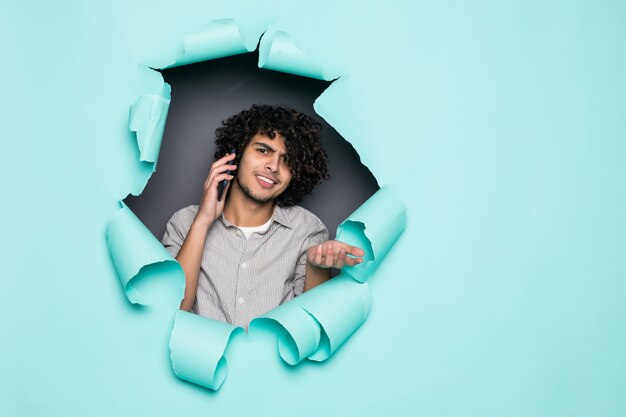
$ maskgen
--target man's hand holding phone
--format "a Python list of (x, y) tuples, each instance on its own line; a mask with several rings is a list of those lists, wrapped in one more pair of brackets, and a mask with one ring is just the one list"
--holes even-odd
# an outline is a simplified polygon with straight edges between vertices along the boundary
[[(234, 177), (231, 173), (236, 170), (237, 166), (232, 164), (236, 154), (233, 152), (215, 161), (211, 166), (210, 171), (203, 187), (204, 189), (203, 197), (196, 216), (196, 221), (201, 222), (207, 226), (211, 225), (221, 214), (224, 208), (225, 200), (224, 196), (227, 192), (230, 186), (230, 182)], [(217, 199), (221, 191), (222, 194), (221, 199)]]

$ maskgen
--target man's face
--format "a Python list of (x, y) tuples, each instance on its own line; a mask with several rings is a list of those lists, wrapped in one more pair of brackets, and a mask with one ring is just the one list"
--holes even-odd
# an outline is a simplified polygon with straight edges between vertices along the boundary
[(258, 203), (265, 203), (273, 200), (283, 193), (288, 186), (292, 178), (291, 171), (284, 161), (287, 150), (284, 137), (277, 133), (273, 139), (263, 134), (257, 133), (250, 140), (242, 155), (237, 171), (237, 180), (243, 192), (250, 198)]

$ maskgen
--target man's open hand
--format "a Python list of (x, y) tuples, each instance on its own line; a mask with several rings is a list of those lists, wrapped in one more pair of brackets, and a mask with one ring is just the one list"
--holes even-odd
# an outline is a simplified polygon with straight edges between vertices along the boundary
[(329, 240), (312, 247), (307, 250), (307, 259), (308, 263), (316, 267), (323, 268), (335, 268), (340, 269), (346, 265), (351, 266), (357, 265), (363, 261), (364, 251), (357, 247), (352, 246), (346, 243), (334, 240)]

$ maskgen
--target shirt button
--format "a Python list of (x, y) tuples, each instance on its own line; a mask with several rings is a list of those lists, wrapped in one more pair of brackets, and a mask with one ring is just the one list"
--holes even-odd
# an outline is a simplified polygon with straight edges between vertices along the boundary
[(244, 299), (240, 297), (238, 300), (237, 300), (239, 304), (242, 304), (244, 301)]
[(247, 262), (246, 264), (245, 262), (241, 264), (242, 268), (245, 268), (243, 269), (247, 268)]

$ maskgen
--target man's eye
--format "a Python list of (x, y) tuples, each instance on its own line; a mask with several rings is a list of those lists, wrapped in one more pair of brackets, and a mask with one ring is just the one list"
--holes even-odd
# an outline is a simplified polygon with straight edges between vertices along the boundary
[(267, 150), (263, 148), (260, 148), (256, 150), (259, 152), (262, 153), (267, 153)]

